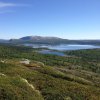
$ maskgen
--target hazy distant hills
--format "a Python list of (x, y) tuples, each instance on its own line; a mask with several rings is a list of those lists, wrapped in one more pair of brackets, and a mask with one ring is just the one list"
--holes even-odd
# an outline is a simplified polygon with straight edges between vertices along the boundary
[(57, 40), (62, 38), (54, 37), (47, 37), (35, 36), (27, 36), (25, 37), (19, 38), (22, 40), (37, 40), (35, 41), (42, 40), (48, 40), (46, 39), (50, 40), (55, 39)]
[(12, 43), (29, 43), (42, 44), (55, 44), (66, 43), (67, 39), (63, 39), (56, 37), (49, 37), (35, 36), (25, 36), (27, 37), (23, 37), (19, 39), (13, 39), (9, 40), (11, 44)]
[(20, 44), (27, 43), (40, 44), (48, 44), (52, 45), (61, 44), (89, 44), (96, 45), (100, 45), (100, 40), (72, 40), (64, 39), (56, 37), (49, 37), (35, 36), (25, 36), (27, 37), (23, 37), (18, 39), (2, 40), (1, 38), (0, 43), (7, 43)]
[(0, 39), (0, 43), (5, 43), (9, 42), (9, 40)]

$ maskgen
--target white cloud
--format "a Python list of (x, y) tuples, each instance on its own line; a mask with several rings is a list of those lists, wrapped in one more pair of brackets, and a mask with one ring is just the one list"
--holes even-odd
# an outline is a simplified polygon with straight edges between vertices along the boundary
[(14, 12), (12, 8), (12, 10), (9, 8), (14, 7), (29, 7), (31, 5), (23, 4), (17, 4), (13, 3), (1, 2), (0, 0), (0, 14), (9, 13)]
[(0, 2), (0, 8), (10, 7), (14, 7), (18, 5), (15, 5), (17, 4), (11, 3)]
[(17, 6), (22, 7), (28, 7), (30, 5), (24, 4), (18, 4), (12, 3), (0, 2), (0, 8), (13, 7), (19, 7)]

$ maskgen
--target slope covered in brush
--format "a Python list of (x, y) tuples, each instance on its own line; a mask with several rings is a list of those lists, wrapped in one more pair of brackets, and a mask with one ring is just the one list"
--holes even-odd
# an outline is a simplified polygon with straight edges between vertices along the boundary
[[(99, 100), (100, 98), (100, 63), (99, 61), (100, 49), (90, 50), (75, 51), (65, 52), (69, 55), (72, 55), (69, 57), (63, 57), (52, 55), (46, 55), (40, 54), (36, 52), (37, 49), (28, 48), (24, 47), (8, 46), (0, 45), (0, 100)], [(23, 59), (26, 59), (30, 60), (30, 64), (20, 63)], [(89, 56), (84, 56), (87, 55)]]

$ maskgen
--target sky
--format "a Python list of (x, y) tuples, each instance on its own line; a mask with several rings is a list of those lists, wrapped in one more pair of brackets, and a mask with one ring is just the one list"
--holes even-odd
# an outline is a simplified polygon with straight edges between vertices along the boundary
[(28, 36), (52, 36), (59, 37), (67, 39), (100, 39), (100, 0), (0, 0), (0, 39), (21, 38), (19, 37)]

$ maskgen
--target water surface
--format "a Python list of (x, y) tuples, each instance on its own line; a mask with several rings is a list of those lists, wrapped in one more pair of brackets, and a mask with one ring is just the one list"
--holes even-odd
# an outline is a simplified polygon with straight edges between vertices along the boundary
[(91, 49), (100, 48), (100, 46), (88, 45), (74, 45), (76, 44), (70, 45), (66, 44), (58, 45), (49, 45), (41, 44), (43, 45), (34, 44), (36, 45), (32, 44), (25, 44), (25, 46), (30, 46), (34, 48), (46, 48), (54, 50), (66, 51), (67, 50), (76, 50), (87, 49)]
[(64, 51), (69, 50), (76, 50), (87, 49), (91, 49), (100, 48), (100, 46), (88, 45), (60, 45), (56, 46), (50, 46), (47, 48), (51, 49)]
[[(25, 44), (25, 46), (30, 46), (34, 48), (47, 48), (51, 50), (42, 49), (44, 50), (37, 51), (42, 54), (50, 54), (60, 56), (67, 56), (61, 51), (75, 50), (89, 49), (91, 49), (100, 48), (100, 46), (88, 45), (74, 45), (76, 44), (70, 45), (66, 44), (58, 45), (47, 45), (43, 44), (45, 45), (41, 44), (43, 45), (39, 44)], [(55, 50), (57, 51), (54, 51)]]

